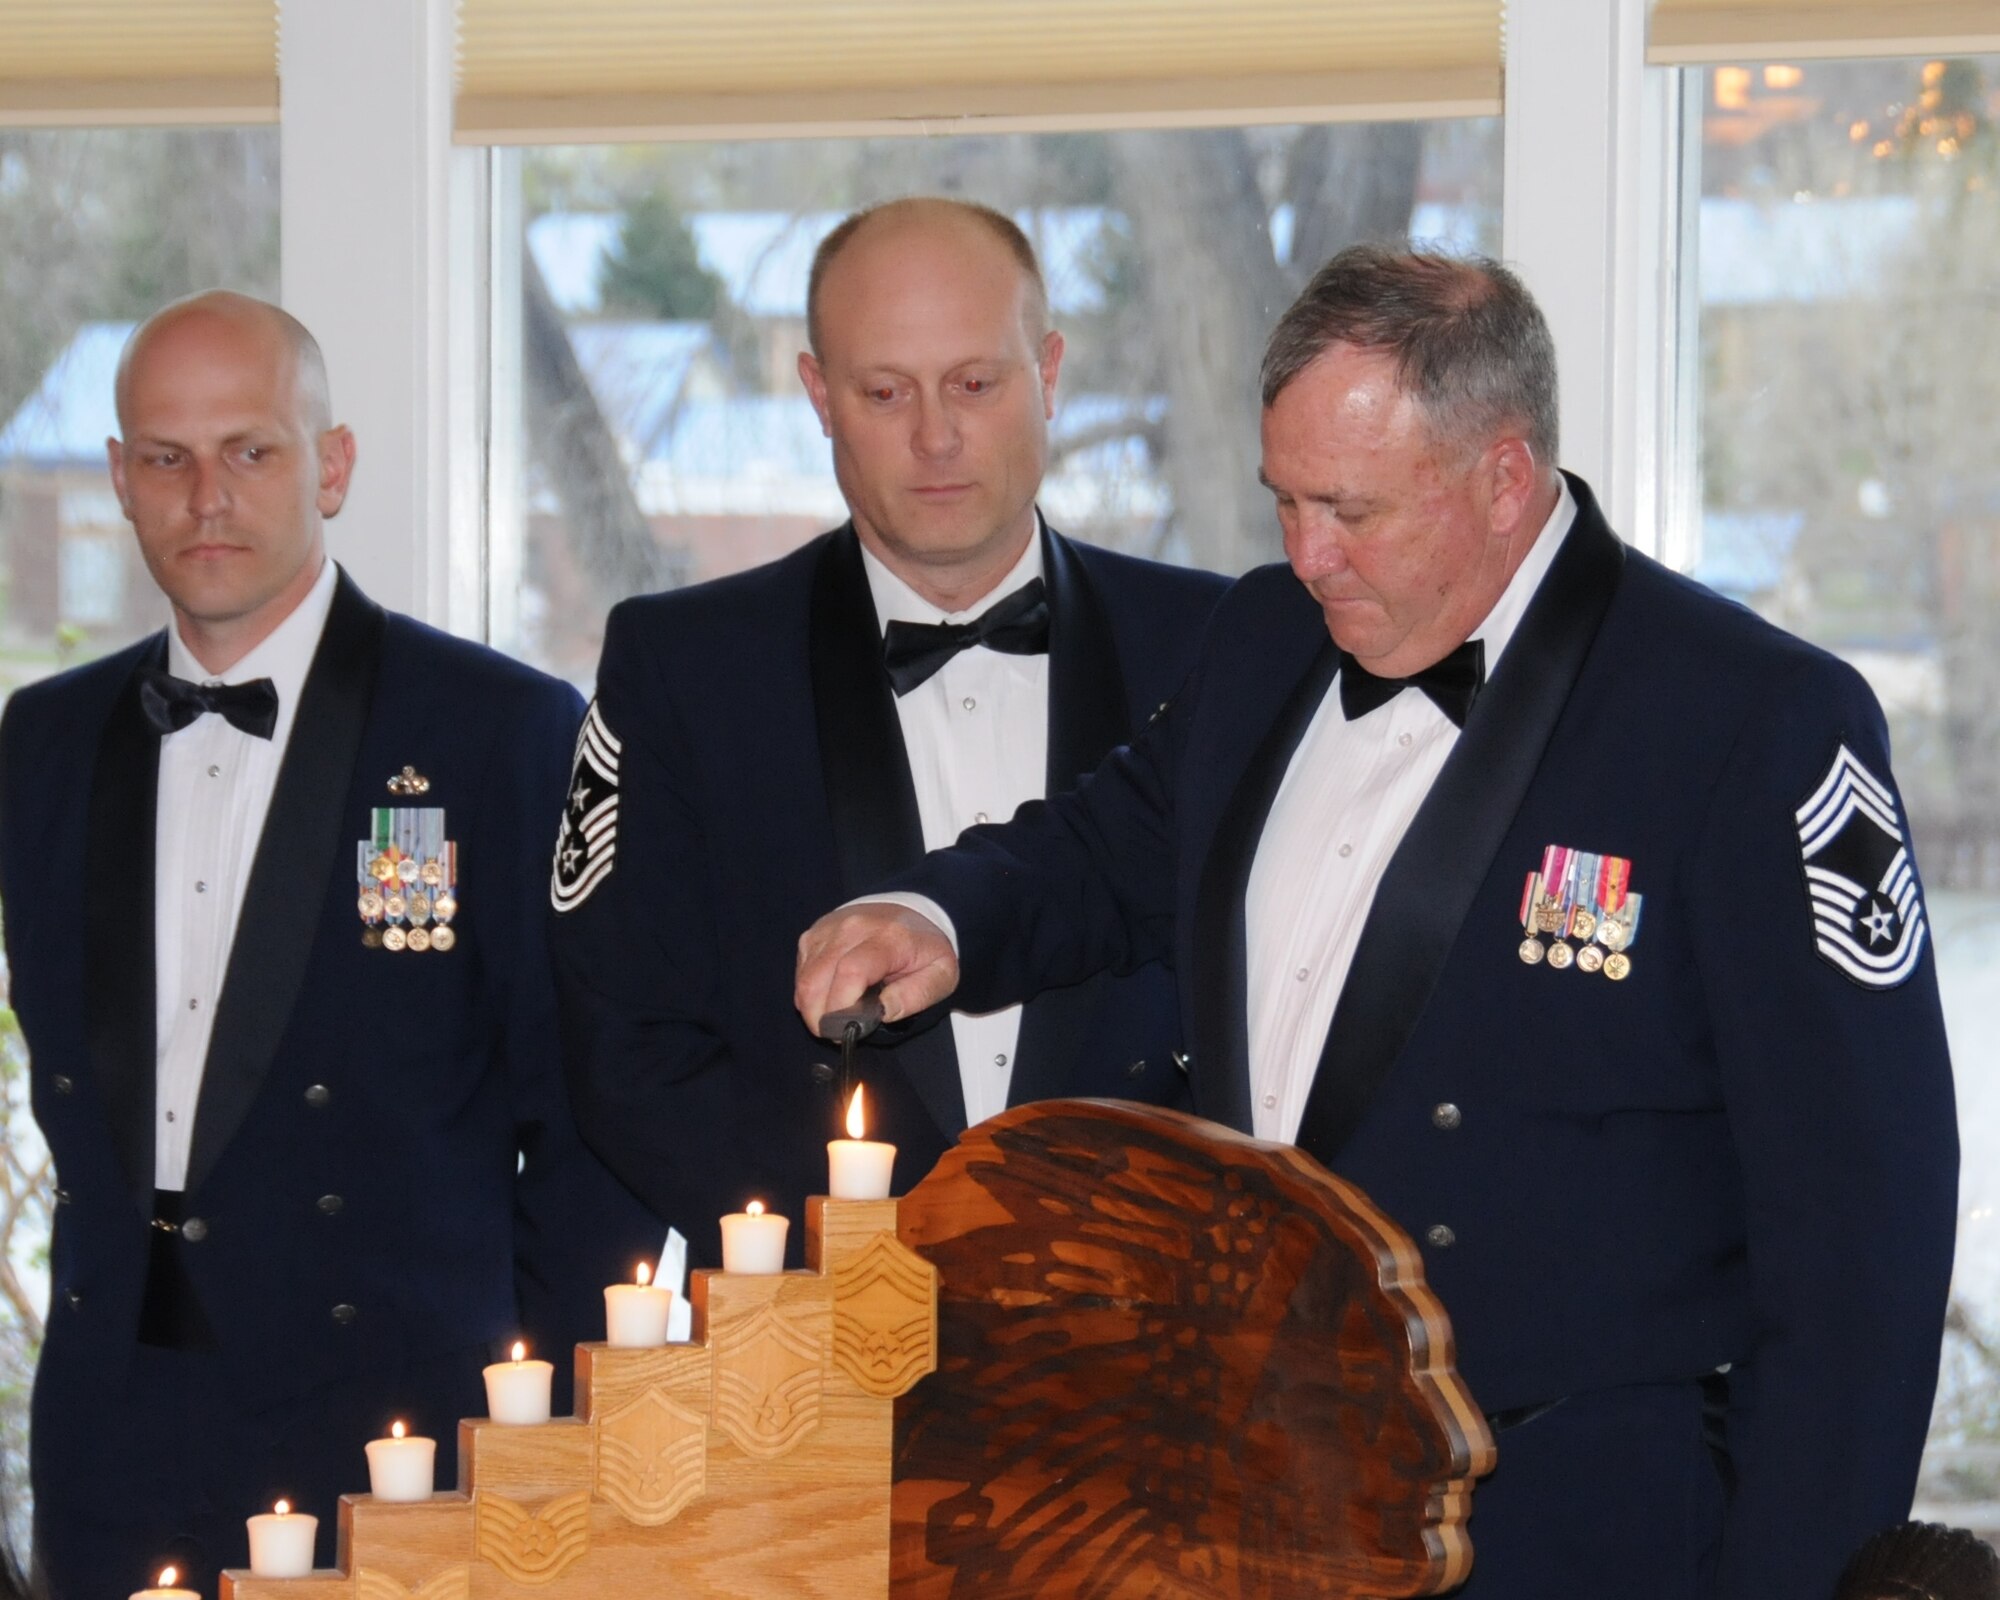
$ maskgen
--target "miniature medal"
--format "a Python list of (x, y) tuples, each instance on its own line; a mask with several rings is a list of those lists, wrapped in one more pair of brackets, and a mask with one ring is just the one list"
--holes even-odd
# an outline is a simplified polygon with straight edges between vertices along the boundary
[(1539, 874), (1531, 870), (1526, 876), (1520, 910), (1520, 921), (1526, 935), (1517, 948), (1520, 961), (1534, 966), (1542, 961), (1546, 952), (1541, 940), (1535, 936), (1537, 927), (1536, 908)]
[[(356, 905), (368, 947), (399, 951), (449, 951), (458, 939), (445, 925), (457, 914), (455, 843), (445, 837), (445, 812), (441, 807), (387, 806), (371, 808), (369, 837), (358, 845)], [(408, 766), (389, 786), (394, 794), (424, 794), (430, 782)]]

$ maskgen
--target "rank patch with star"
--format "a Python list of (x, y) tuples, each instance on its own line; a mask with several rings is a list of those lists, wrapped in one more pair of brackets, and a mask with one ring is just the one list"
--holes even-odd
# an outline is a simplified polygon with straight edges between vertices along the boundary
[(558, 914), (575, 910), (611, 872), (614, 861), (619, 800), (619, 768), (622, 746), (593, 700), (578, 736), (570, 787), (555, 848), (551, 881), (551, 902)]
[(1842, 743), (1825, 776), (1796, 814), (1802, 862), (1811, 903), (1815, 949), (1823, 959), (1861, 986), (1876, 989), (1894, 988), (1911, 976), (1921, 956), (1927, 931), (1918, 882), (1893, 793)]

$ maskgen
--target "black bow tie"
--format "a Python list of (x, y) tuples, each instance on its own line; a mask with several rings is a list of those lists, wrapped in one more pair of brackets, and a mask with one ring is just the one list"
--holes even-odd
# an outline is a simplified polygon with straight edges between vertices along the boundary
[(1468, 640), (1438, 662), (1404, 678), (1382, 678), (1370, 672), (1351, 655), (1343, 652), (1339, 672), (1339, 685), (1344, 716), (1351, 721), (1378, 709), (1406, 688), (1419, 688), (1456, 726), (1462, 729), (1485, 679), (1483, 640)]
[(923, 624), (892, 620), (884, 629), (884, 659), (894, 691), (900, 697), (925, 682), (962, 650), (981, 645), (999, 652), (1017, 655), (1043, 654), (1048, 650), (1050, 615), (1043, 579), (1035, 578), (967, 623)]
[(139, 690), (141, 706), (150, 725), (163, 736), (182, 730), (205, 713), (215, 712), (244, 733), (266, 740), (272, 737), (277, 720), (278, 698), (273, 681), (266, 677), (235, 685), (209, 685), (192, 683), (158, 668), (148, 668), (141, 671)]

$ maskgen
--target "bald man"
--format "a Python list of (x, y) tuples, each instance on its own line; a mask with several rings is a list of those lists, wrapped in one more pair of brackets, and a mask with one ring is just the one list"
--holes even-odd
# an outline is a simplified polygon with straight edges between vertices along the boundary
[[(558, 843), (552, 885), (567, 1069), (580, 1124), (605, 1161), (714, 1261), (719, 1217), (755, 1197), (792, 1216), (827, 1183), (825, 1143), (838, 1129), (831, 1059), (789, 1008), (797, 930), (820, 911), (976, 825), (1069, 785), (1157, 710), (1179, 683), (1223, 580), (1078, 545), (1050, 529), (1037, 511), (1062, 352), (1032, 247), (1006, 216), (960, 202), (912, 199), (853, 215), (827, 236), (812, 267), (801, 377), (825, 431), (852, 521), (765, 568), (615, 608)], [(873, 1136), (896, 1143), (896, 1188), (916, 1182), (967, 1125), (1025, 1100), (1073, 1093), (1174, 1103), (1184, 1092), (1170, 978), (1150, 963), (862, 1053)]]
[(567, 1368), (559, 1346), (594, 1333), (596, 1292), (654, 1230), (578, 1142), (560, 1088), (540, 894), (548, 818), (559, 804), (581, 703), (567, 686), (375, 606), (326, 555), (324, 523), (340, 511), (357, 458), (353, 434), (332, 422), (324, 363), (308, 331), (275, 306), (210, 293), (171, 305), (135, 331), (119, 367), (111, 478), (172, 621), (140, 645), (15, 693), (0, 724), (0, 884), (14, 1002), (31, 1051), (34, 1107), (57, 1166), (51, 1309), (34, 1399), (32, 1453), (38, 1553), (54, 1600), (128, 1594), (167, 1560), (207, 1594), (220, 1567), (247, 1565), (243, 1518), (283, 1495), (320, 1518), (318, 1563), (331, 1564), (339, 1493), (366, 1488), (363, 1444), (399, 1417), (438, 1442), (447, 1487), (458, 1416), (483, 1413), (479, 1369), (498, 1345), (524, 1333)]

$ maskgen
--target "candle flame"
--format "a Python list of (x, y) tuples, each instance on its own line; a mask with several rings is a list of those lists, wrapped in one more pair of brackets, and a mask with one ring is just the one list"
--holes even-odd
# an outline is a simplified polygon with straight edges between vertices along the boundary
[(861, 1140), (865, 1132), (865, 1124), (863, 1116), (863, 1091), (861, 1085), (857, 1083), (846, 1114), (846, 1131), (850, 1139)]
[(406, 1435), (406, 1425), (400, 1420), (393, 1422), (390, 1432), (393, 1439), (403, 1439)]
[(178, 1568), (170, 1565), (162, 1569), (159, 1575), (157, 1586), (163, 1588), (173, 1587), (179, 1576)]
[(521, 1362), (526, 1354), (526, 1346), (524, 1342), (516, 1341), (512, 1347), (512, 1360), (517, 1363)]
[(292, 1509), (288, 1500), (281, 1498), (274, 1503), (274, 1513), (280, 1516), (288, 1515)]
[(758, 1200), (751, 1200), (746, 1207), (746, 1214), (750, 1216), (760, 1216), (764, 1214), (765, 1208), (762, 1202)]
[(647, 1287), (651, 1280), (651, 1270), (648, 1264), (642, 1261), (636, 1266), (635, 1278), (637, 1285), (641, 1287)]

